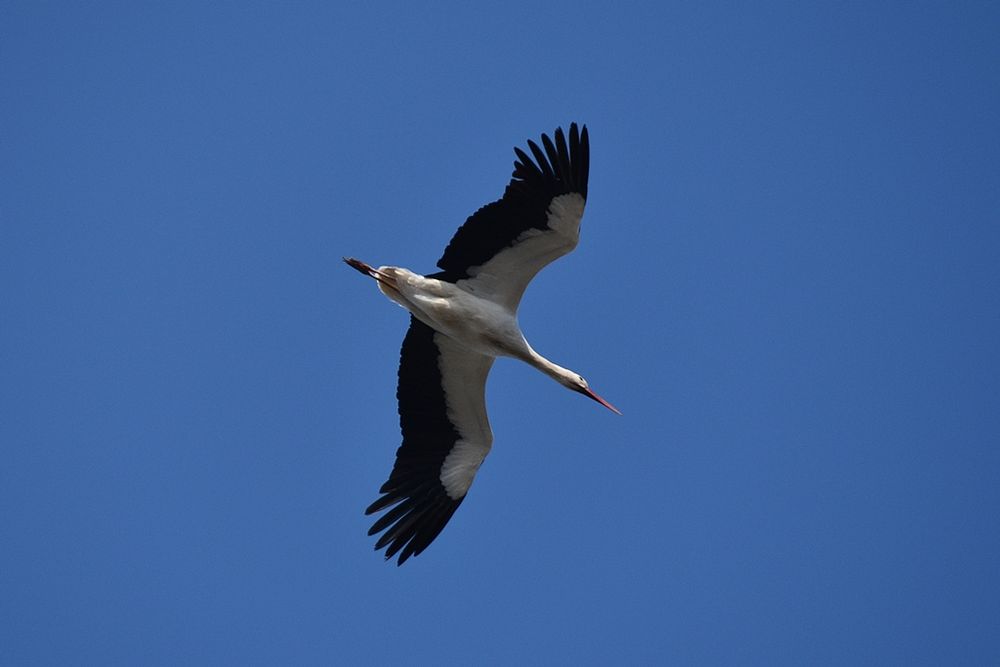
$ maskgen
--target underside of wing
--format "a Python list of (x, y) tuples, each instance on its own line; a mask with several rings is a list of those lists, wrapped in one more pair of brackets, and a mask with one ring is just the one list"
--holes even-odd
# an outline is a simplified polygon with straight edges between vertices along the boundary
[(438, 263), (442, 271), (434, 277), (454, 282), (477, 294), (516, 309), (526, 285), (542, 267), (575, 249), (587, 194), (589, 171), (589, 135), (585, 126), (580, 131), (574, 122), (570, 127), (568, 141), (561, 128), (555, 131), (553, 140), (543, 133), (540, 146), (533, 141), (527, 141), (530, 155), (517, 147), (513, 174), (502, 198), (479, 209), (458, 229)]
[(485, 381), (494, 359), (467, 350), (418, 320), (412, 319), (402, 346), (397, 393), (402, 439), (391, 474), (380, 490), (382, 496), (366, 509), (366, 515), (385, 510), (369, 531), (369, 536), (385, 531), (375, 544), (376, 550), (386, 548), (385, 557), (389, 559), (399, 552), (398, 565), (422, 552), (439, 534), (463, 500), (475, 474), (493, 442), (485, 410)]

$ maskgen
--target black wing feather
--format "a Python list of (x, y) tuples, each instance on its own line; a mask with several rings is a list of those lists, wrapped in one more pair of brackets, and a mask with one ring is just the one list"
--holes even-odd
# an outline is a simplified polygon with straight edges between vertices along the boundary
[(402, 346), (397, 394), (403, 441), (396, 454), (396, 462), (389, 478), (379, 490), (383, 495), (365, 510), (367, 515), (392, 507), (389, 512), (376, 521), (370, 530), (369, 536), (386, 531), (376, 543), (375, 550), (387, 547), (385, 557), (389, 559), (399, 552), (399, 565), (428, 546), (444, 527), (465, 497), (455, 500), (450, 498), (440, 480), (441, 465), (460, 436), (448, 419), (443, 392), (427, 391), (428, 387), (441, 387), (441, 377), (438, 362), (440, 352), (434, 341), (434, 330), (413, 317)]
[(543, 180), (547, 178), (555, 178), (554, 174), (545, 155), (534, 141), (528, 140), (528, 145), (534, 157), (536, 163), (542, 172)]
[(545, 133), (541, 137), (543, 150), (533, 141), (526, 142), (534, 160), (519, 148), (514, 148), (517, 159), (512, 176), (502, 198), (481, 208), (466, 220), (451, 240), (437, 265), (443, 271), (433, 276), (453, 282), (470, 277), (469, 269), (482, 265), (504, 248), (510, 247), (519, 236), (528, 229), (547, 229), (547, 212), (552, 199), (563, 194), (577, 192), (586, 199), (589, 173), (589, 138), (586, 126), (579, 130), (575, 122), (570, 127), (570, 139), (568, 145), (562, 127), (555, 131), (555, 144)]

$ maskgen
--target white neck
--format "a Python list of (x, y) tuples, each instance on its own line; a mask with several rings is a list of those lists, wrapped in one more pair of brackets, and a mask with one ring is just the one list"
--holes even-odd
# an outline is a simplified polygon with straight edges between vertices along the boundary
[(571, 370), (555, 364), (536, 352), (529, 345), (527, 348), (527, 355), (524, 360), (561, 384), (569, 386), (576, 381), (579, 376)]

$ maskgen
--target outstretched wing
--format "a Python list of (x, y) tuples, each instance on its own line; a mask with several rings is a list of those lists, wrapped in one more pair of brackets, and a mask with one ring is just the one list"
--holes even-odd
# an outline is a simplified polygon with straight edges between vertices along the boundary
[(389, 478), (378, 491), (383, 495), (366, 509), (366, 514), (387, 510), (369, 530), (369, 536), (385, 531), (375, 544), (376, 550), (386, 547), (385, 558), (389, 559), (399, 552), (398, 565), (422, 552), (439, 534), (461, 503), (492, 443), (492, 435), (485, 408), (485, 383), (494, 358), (469, 351), (413, 317), (402, 346), (397, 395), (403, 441), (397, 451), (395, 464)]
[(575, 249), (579, 238), (579, 227), (586, 201), (589, 170), (589, 138), (586, 126), (580, 132), (574, 122), (570, 126), (568, 143), (561, 127), (554, 132), (554, 142), (544, 133), (541, 137), (541, 147), (531, 140), (527, 141), (531, 156), (517, 147), (513, 174), (502, 198), (479, 209), (458, 229), (438, 263), (442, 271), (434, 276), (454, 283), (480, 296), (502, 304), (514, 312), (528, 283), (544, 266)]

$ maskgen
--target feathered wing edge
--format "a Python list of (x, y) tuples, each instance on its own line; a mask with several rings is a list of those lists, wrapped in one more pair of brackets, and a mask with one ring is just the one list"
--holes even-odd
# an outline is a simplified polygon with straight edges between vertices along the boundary
[(385, 559), (390, 559), (398, 553), (398, 565), (421, 552), (437, 537), (464, 499), (449, 497), (440, 479), (441, 468), (446, 457), (460, 436), (448, 419), (444, 393), (434, 389), (441, 386), (441, 375), (438, 360), (440, 352), (434, 341), (434, 330), (413, 317), (402, 346), (397, 393), (403, 442), (397, 451), (395, 464), (389, 478), (378, 491), (383, 495), (365, 510), (366, 515), (389, 509), (368, 531), (369, 536), (385, 531), (375, 544), (375, 550), (386, 548)]
[(585, 125), (581, 131), (575, 122), (570, 125), (568, 141), (561, 127), (556, 129), (553, 140), (543, 133), (540, 146), (532, 140), (526, 141), (531, 155), (519, 148), (514, 148), (516, 159), (512, 176), (501, 199), (486, 205), (470, 216), (454, 235), (437, 264), (442, 271), (434, 276), (454, 282), (469, 277), (469, 268), (483, 265), (504, 248), (511, 246), (522, 233), (529, 229), (546, 230), (548, 221), (547, 212), (552, 199), (563, 194), (578, 193), (586, 200), (589, 180), (589, 135)]

